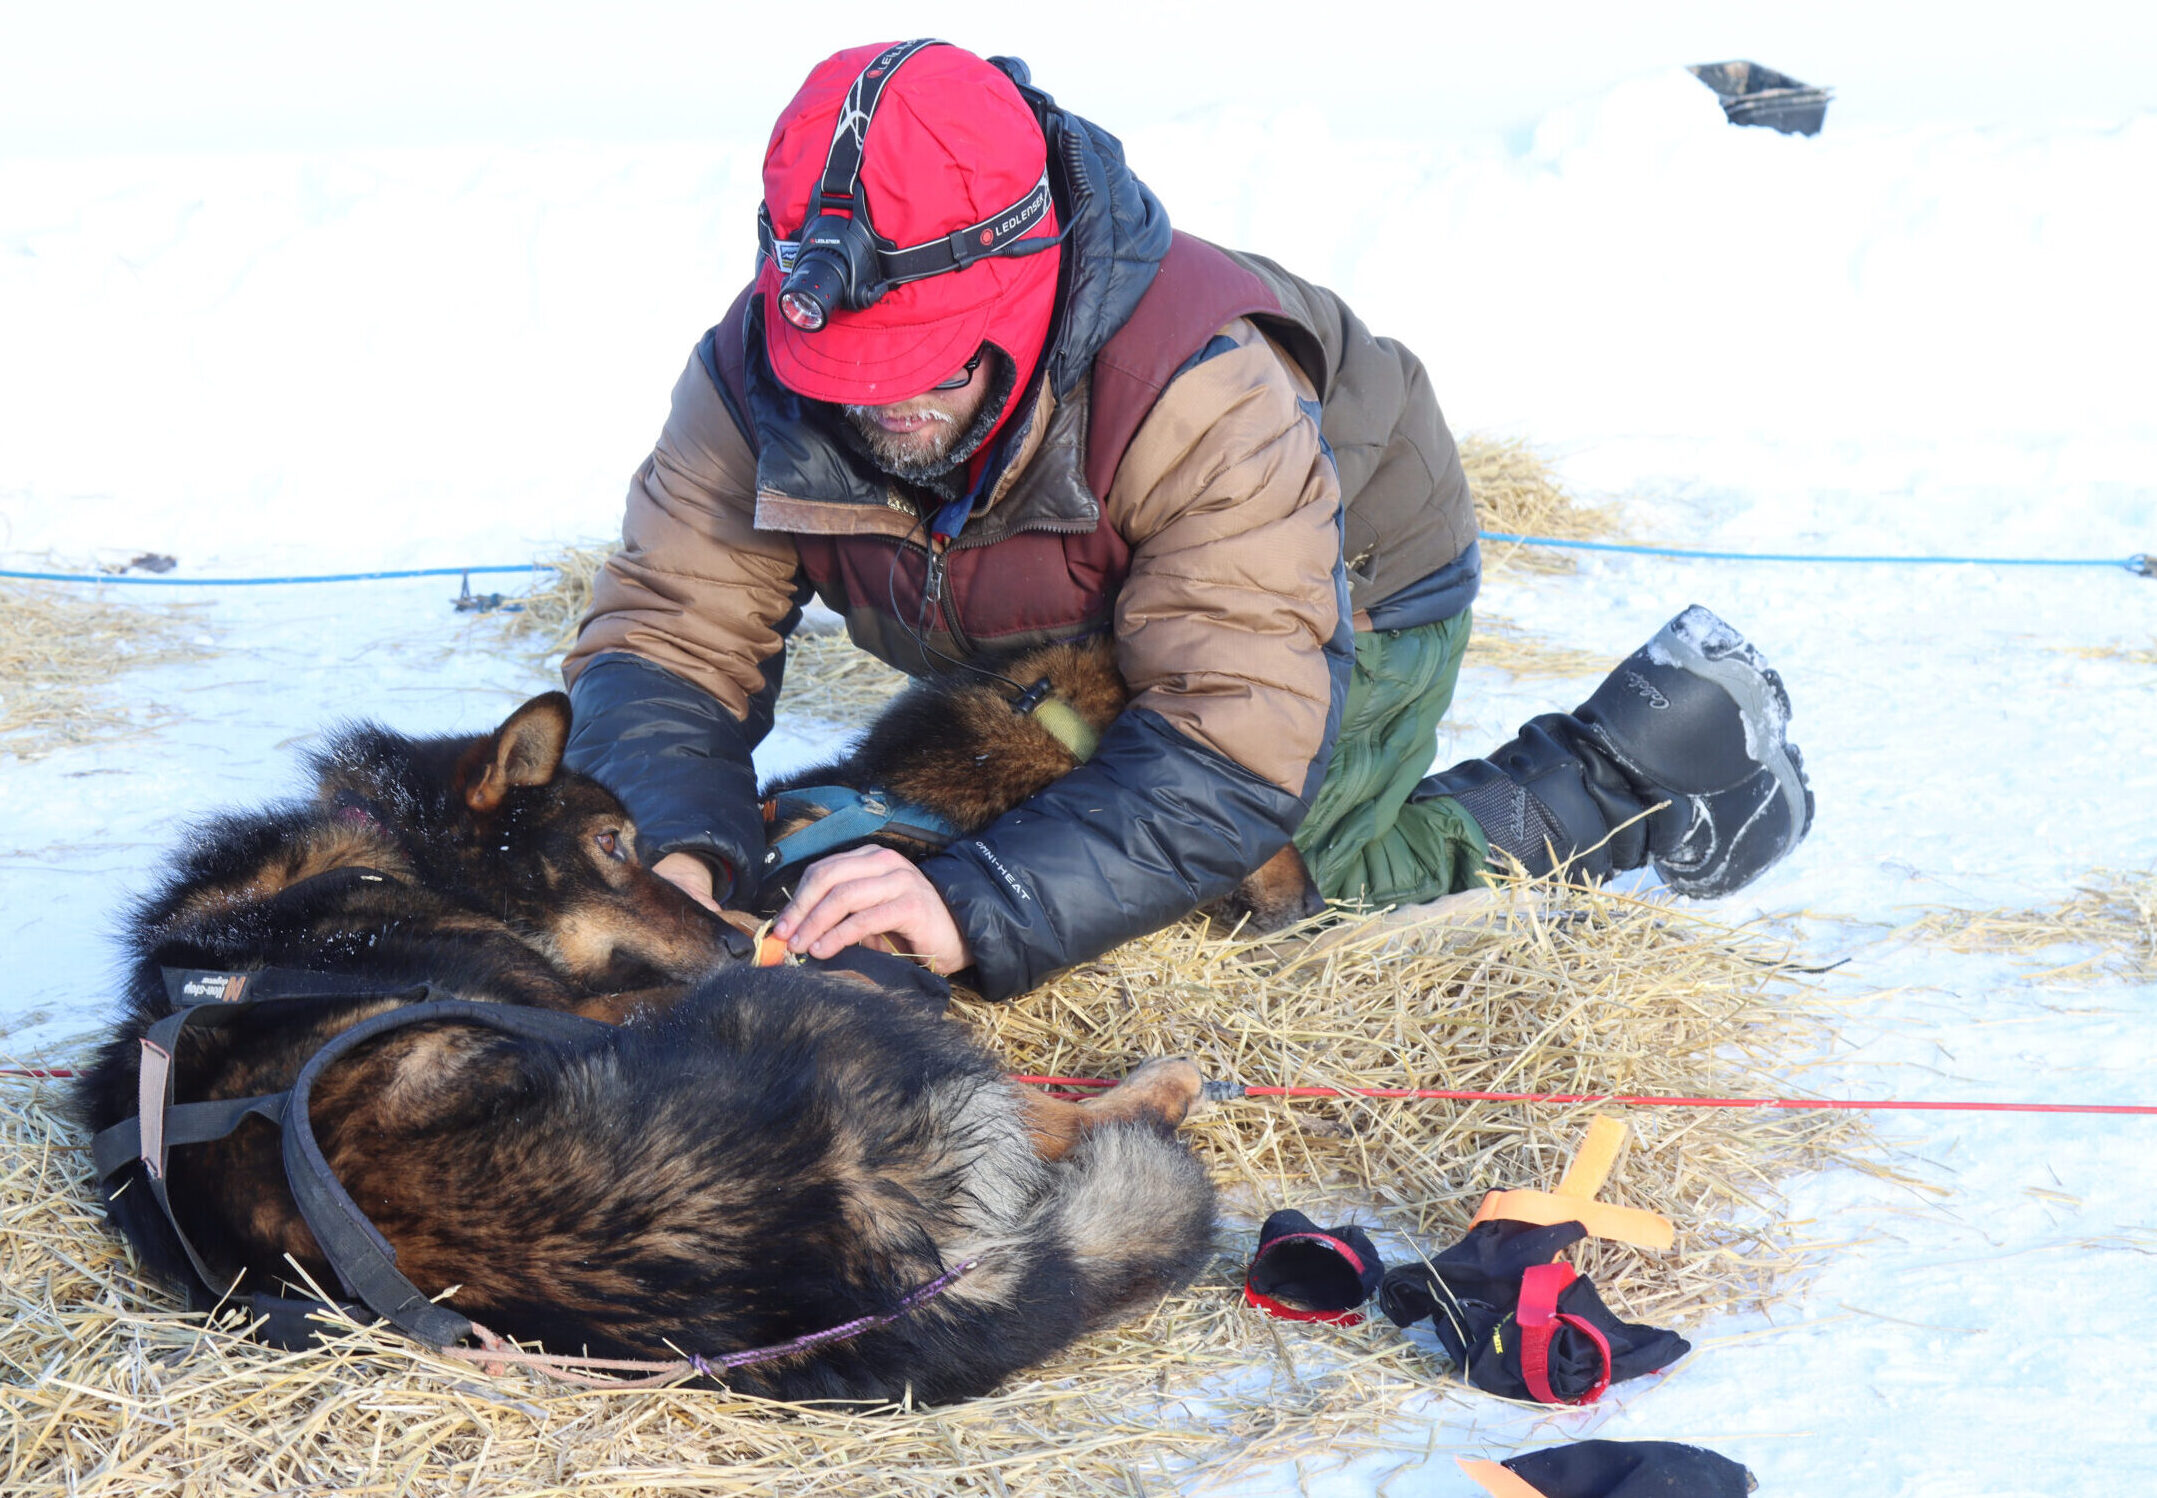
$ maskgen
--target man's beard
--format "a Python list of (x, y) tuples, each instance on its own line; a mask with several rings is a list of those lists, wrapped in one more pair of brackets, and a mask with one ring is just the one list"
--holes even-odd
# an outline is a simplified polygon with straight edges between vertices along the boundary
[[(941, 411), (935, 425), (904, 436), (884, 431), (868, 406), (842, 405), (844, 436), (881, 471), (947, 499), (956, 499), (965, 492), (965, 465), (990, 437), (1012, 395), (1016, 371), (1010, 360), (991, 345), (980, 376), (992, 380), (984, 400), (964, 427)], [(923, 432), (934, 434), (927, 445), (916, 444)]]
[(949, 472), (954, 465), (950, 456), (961, 435), (960, 429), (948, 414), (938, 411), (926, 412), (934, 425), (904, 434), (887, 432), (879, 424), (872, 408), (855, 405), (843, 406), (844, 417), (880, 469), (905, 481), (920, 483)]

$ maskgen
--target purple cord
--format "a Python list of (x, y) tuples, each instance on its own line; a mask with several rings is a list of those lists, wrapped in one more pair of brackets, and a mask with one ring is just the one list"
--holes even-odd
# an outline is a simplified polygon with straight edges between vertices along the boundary
[(842, 1341), (895, 1320), (951, 1287), (980, 1264), (979, 1257), (963, 1262), (902, 1296), (892, 1311), (865, 1316), (822, 1331), (806, 1334), (781, 1344), (731, 1353), (712, 1361), (692, 1353), (687, 1362), (700, 1375), (714, 1379), (727, 1370), (788, 1356), (825, 1344)]

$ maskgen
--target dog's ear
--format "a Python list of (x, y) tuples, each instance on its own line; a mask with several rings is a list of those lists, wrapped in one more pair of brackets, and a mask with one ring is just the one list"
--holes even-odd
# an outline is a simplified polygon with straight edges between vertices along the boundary
[(467, 779), (464, 795), (468, 806), (477, 813), (491, 812), (499, 806), (511, 786), (541, 786), (551, 781), (559, 770), (571, 722), (570, 701), (564, 693), (553, 692), (534, 698), (515, 711), (498, 729), (487, 747), (492, 751), (477, 779)]

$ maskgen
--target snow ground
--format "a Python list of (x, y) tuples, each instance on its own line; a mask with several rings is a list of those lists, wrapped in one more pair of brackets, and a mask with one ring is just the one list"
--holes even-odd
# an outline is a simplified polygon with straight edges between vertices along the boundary
[[(1899, 116), (1872, 91), (1838, 100), (1816, 140), (1729, 129), (1692, 79), (1559, 47), (1571, 87), (1528, 129), (1500, 116), (1375, 133), (1350, 110), (1207, 102), (1181, 113), (1134, 109), (1126, 144), (1179, 223), (1332, 282), (1376, 325), (1424, 353), (1456, 428), (1534, 437), (1583, 491), (1619, 497), (1639, 538), (1727, 549), (2103, 557), (2157, 550), (2157, 406), (2146, 360), (2157, 339), (2157, 199), (2157, 119), (2145, 90), (2092, 124), (2043, 109)], [(623, 480), (648, 447), (681, 359), (747, 270), (761, 131), (807, 54), (703, 140), (369, 145), (219, 153), (0, 153), (0, 566), (173, 552), (194, 575), (519, 561), (614, 528)], [(2061, 647), (2157, 643), (2157, 584), (2116, 569), (1805, 567), (1595, 557), (1570, 576), (1494, 584), (1487, 606), (1564, 644), (1622, 654), (1689, 601), (1710, 604), (1747, 630), (1788, 679), (1821, 817), (1807, 845), (1727, 909), (1787, 917), (1848, 999), (1847, 1051), (1803, 1082), (1834, 1095), (2147, 1103), (2153, 984), (2048, 982), (2005, 958), (1959, 957), (1894, 936), (1915, 908), (2056, 901), (2090, 868), (2149, 868), (2157, 851), (2157, 669), (2060, 654)], [(1585, 1412), (1533, 1419), (1484, 1402), (1437, 1398), (1394, 1453), (1232, 1479), (1235, 1492), (1465, 1493), (1445, 1454), (1601, 1434), (1709, 1443), (1755, 1468), (1765, 1493), (2041, 1494), (2060, 1488), (2148, 1492), (2157, 1460), (2157, 1356), (2137, 1314), (2157, 1293), (2157, 1228), (2147, 1206), (2153, 1118), (1931, 1114), (1883, 1119), (1934, 1194), (1838, 1172), (1797, 1183), (1792, 1212), (1841, 1249), (1795, 1305), (1705, 1328), (1691, 1364)], [(86, 1028), (109, 976), (108, 917), (191, 815), (291, 788), (293, 752), (333, 719), (362, 712), (415, 732), (482, 729), (548, 679), (485, 648), (494, 625), (450, 613), (438, 581), (135, 594), (198, 601), (213, 658), (136, 677), (127, 690), (179, 714), (154, 734), (0, 765), (0, 951), (11, 979), (0, 1046), (20, 1055)], [(1469, 671), (1440, 759), (1471, 755), (1586, 688)], [(1031, 47), (1040, 81), (1077, 102), (1130, 95), (1092, 52), (1061, 70), (1049, 41)], [(783, 722), (767, 760), (810, 753), (813, 726)], [(1862, 53), (1859, 24), (1830, 8), (1826, 30)], [(1741, 52), (1722, 32), (1683, 61)]]

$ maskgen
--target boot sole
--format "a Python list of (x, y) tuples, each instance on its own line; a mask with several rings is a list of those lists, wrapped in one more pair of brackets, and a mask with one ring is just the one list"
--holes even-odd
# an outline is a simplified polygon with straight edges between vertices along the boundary
[[(1786, 737), (1792, 710), (1788, 693), (1780, 677), (1740, 633), (1707, 608), (1696, 604), (1689, 607), (1656, 634), (1646, 648), (1651, 660), (1693, 673), (1723, 688), (1740, 706), (1748, 756), (1773, 772), (1798, 826), (1792, 849), (1809, 832), (1816, 804), (1798, 752)], [(1755, 725), (1765, 724), (1773, 743), (1764, 745), (1755, 738)]]

